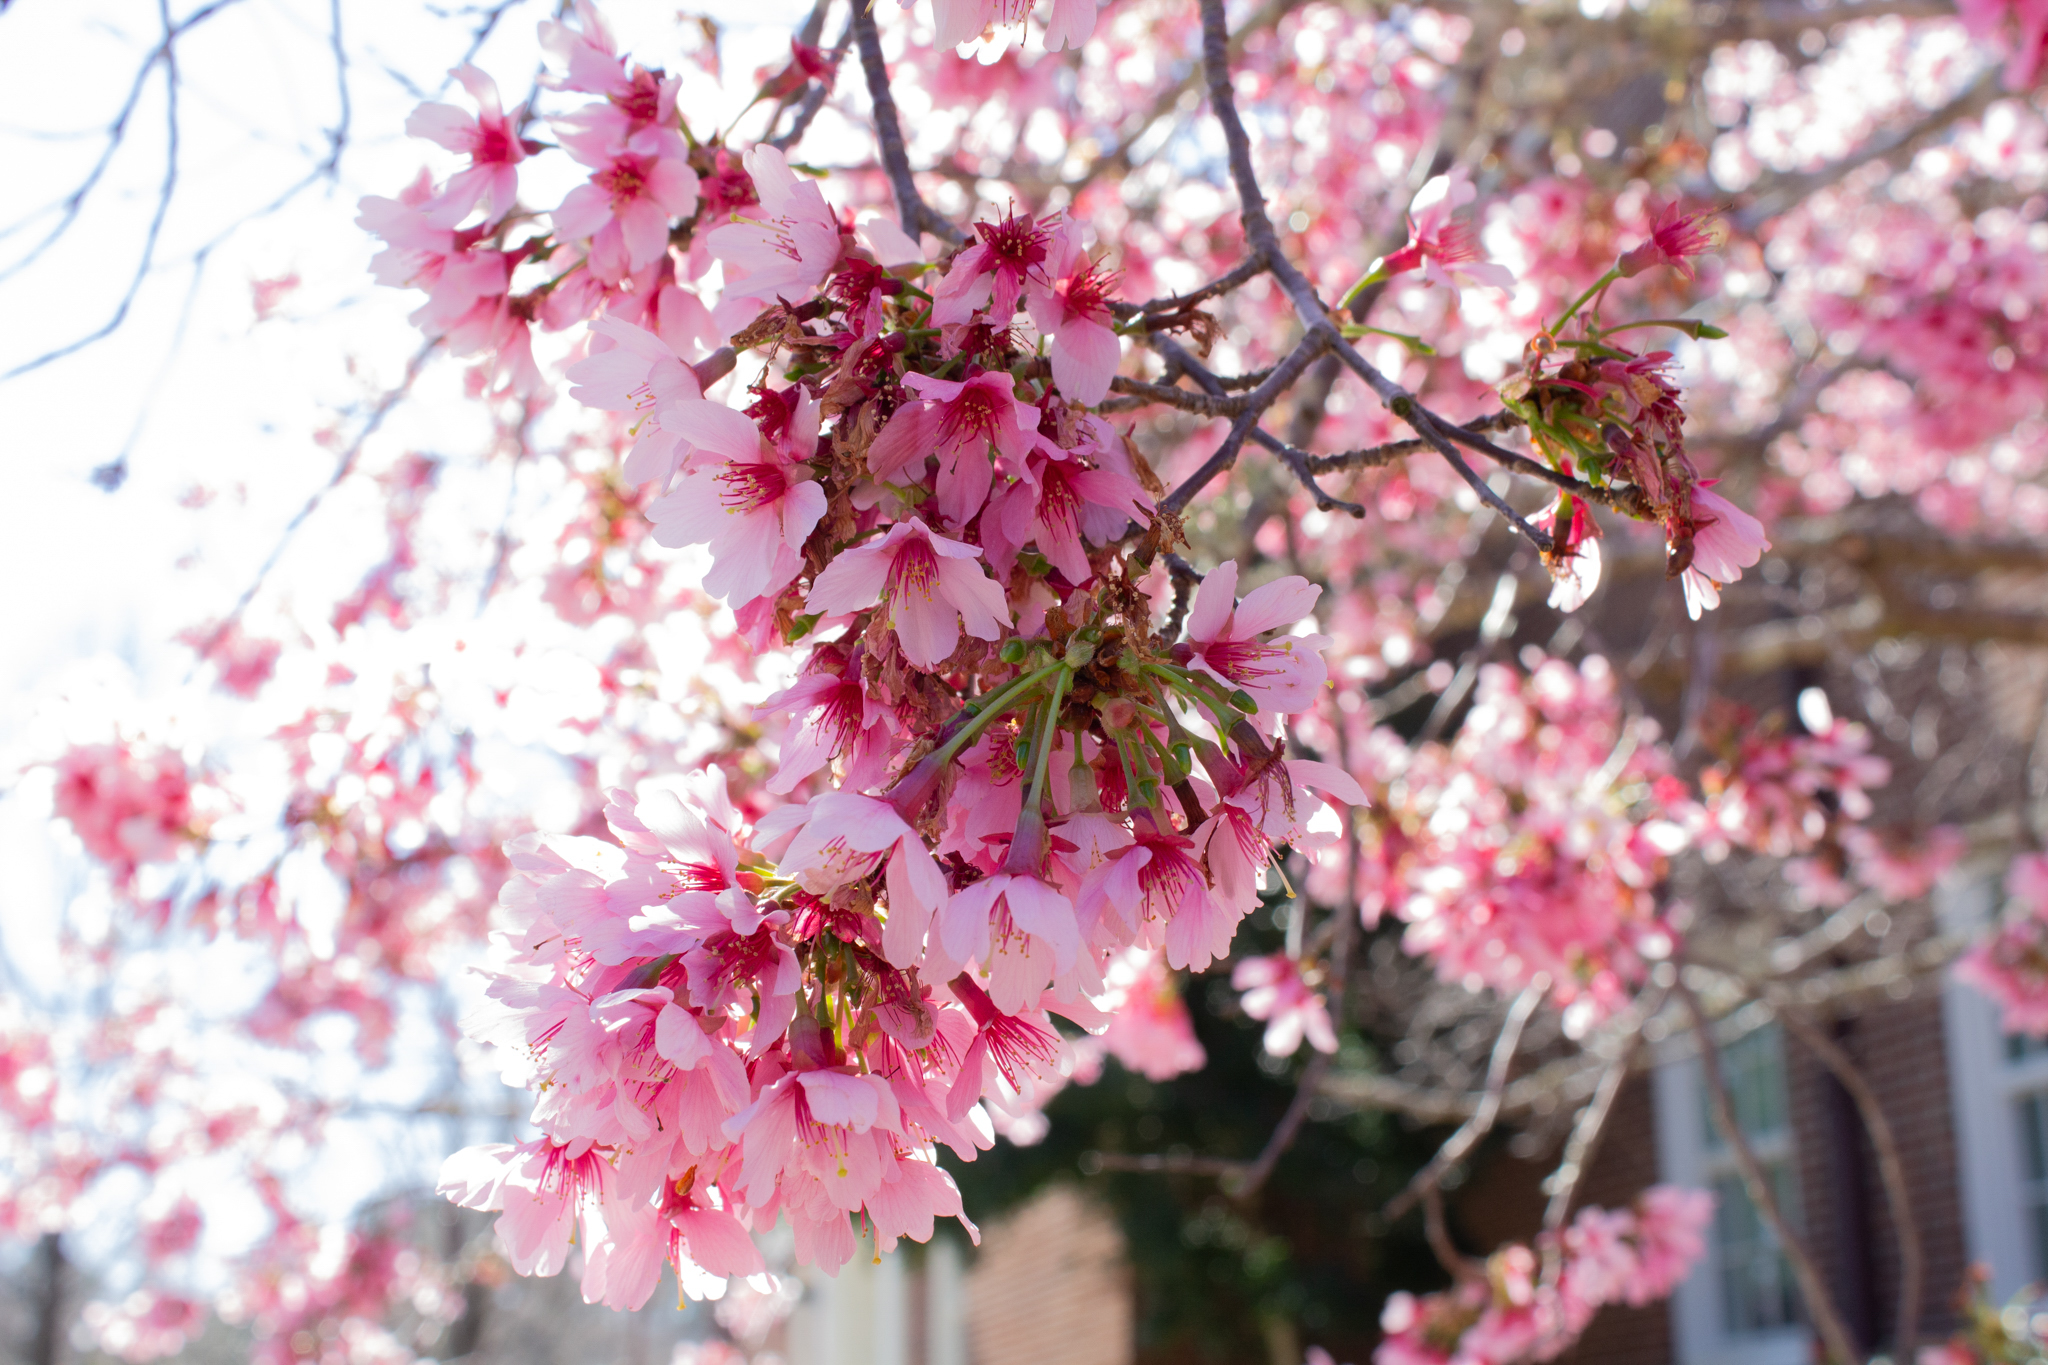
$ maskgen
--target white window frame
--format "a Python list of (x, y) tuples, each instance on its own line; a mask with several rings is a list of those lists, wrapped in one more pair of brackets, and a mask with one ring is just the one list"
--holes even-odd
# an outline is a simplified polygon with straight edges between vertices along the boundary
[[(2048, 1092), (2048, 1052), (2009, 1062), (2000, 1006), (1979, 990), (1952, 979), (1944, 983), (1943, 1017), (1966, 1243), (1971, 1261), (1991, 1267), (1990, 1295), (2001, 1303), (2048, 1276), (2029, 1229), (2027, 1205), (2019, 1196), (2027, 1181), (2017, 1101), (2028, 1094)], [(1956, 876), (1940, 890), (1938, 904), (1945, 929), (1971, 934), (1989, 925), (1999, 903), (2003, 864)]]
[[(1813, 1358), (1812, 1334), (1801, 1324), (1735, 1335), (1725, 1328), (1718, 1245), (1710, 1225), (1703, 1258), (1672, 1296), (1672, 1344), (1677, 1365), (1807, 1365)], [(1664, 1182), (1697, 1188), (1711, 1188), (1716, 1178), (1734, 1168), (1731, 1153), (1710, 1151), (1705, 1138), (1708, 1121), (1704, 1076), (1697, 1053), (1689, 1049), (1660, 1063), (1653, 1074), (1660, 1173)], [(1760, 1160), (1796, 1163), (1787, 1113), (1787, 1131), (1760, 1138), (1752, 1144)]]

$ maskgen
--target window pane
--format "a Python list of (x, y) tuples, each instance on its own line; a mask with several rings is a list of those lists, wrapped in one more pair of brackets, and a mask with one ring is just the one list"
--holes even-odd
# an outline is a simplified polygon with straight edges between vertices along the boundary
[(2048, 1092), (2021, 1096), (2017, 1101), (2024, 1180), (2021, 1194), (2034, 1240), (2035, 1268), (2037, 1272), (2048, 1266)]
[(2048, 1038), (2039, 1038), (2022, 1034), (2015, 1034), (2006, 1036), (2005, 1043), (2007, 1062), (2015, 1063), (2048, 1053)]
[[(1757, 1030), (1720, 1050), (1722, 1074), (1739, 1127), (1752, 1139), (1784, 1133), (1788, 1126), (1784, 1057), (1780, 1032), (1775, 1024)], [(1702, 1120), (1706, 1127), (1705, 1141), (1709, 1151), (1721, 1151), (1724, 1145), (1713, 1125), (1710, 1100), (1702, 1104)]]
[[(1796, 1322), (1796, 1302), (1790, 1272), (1777, 1241), (1751, 1203), (1739, 1176), (1731, 1173), (1718, 1176), (1713, 1184), (1717, 1202), (1714, 1232), (1721, 1283), (1721, 1298), (1724, 1330), (1732, 1337), (1791, 1325)], [(1766, 1171), (1780, 1206), (1790, 1218), (1795, 1205), (1792, 1177), (1787, 1162), (1767, 1164)]]

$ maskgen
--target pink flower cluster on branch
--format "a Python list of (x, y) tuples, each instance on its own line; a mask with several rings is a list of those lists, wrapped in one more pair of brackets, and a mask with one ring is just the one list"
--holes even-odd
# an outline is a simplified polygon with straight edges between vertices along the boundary
[(1519, 1243), (1502, 1248), (1450, 1290), (1420, 1298), (1404, 1292), (1391, 1296), (1381, 1319), (1385, 1337), (1374, 1353), (1374, 1365), (1506, 1365), (1554, 1359), (1576, 1342), (1600, 1307), (1617, 1302), (1640, 1306), (1666, 1296), (1688, 1275), (1703, 1253), (1714, 1201), (1707, 1192), (1660, 1185), (1645, 1190), (1631, 1209), (1584, 1208), (1547, 1250), (1555, 1270), (1539, 1270), (1539, 1252)]

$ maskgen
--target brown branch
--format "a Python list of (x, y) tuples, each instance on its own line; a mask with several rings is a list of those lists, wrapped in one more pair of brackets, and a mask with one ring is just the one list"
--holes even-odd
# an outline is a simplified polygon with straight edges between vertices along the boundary
[(1775, 1239), (1794, 1276), (1815, 1326), (1836, 1362), (1853, 1362), (1860, 1356), (1808, 1248), (1794, 1235), (1761, 1163), (1735, 1116), (1710, 1023), (1696, 996), (1684, 982), (1682, 969), (1673, 989), (1688, 1016), (1698, 1043), (1702, 1073), (1708, 1092), (1713, 1123), (1735, 1159), (1750, 1202)]
[(1550, 1197), (1544, 1213), (1543, 1230), (1548, 1235), (1543, 1248), (1544, 1281), (1554, 1283), (1561, 1268), (1561, 1250), (1558, 1238), (1568, 1218), (1575, 1195), (1596, 1153), (1615, 1102), (1630, 1071), (1636, 1049), (1634, 1037), (1625, 1040), (1603, 1074), (1591, 1102), (1577, 1118), (1558, 1167), (1551, 1177)]
[(1233, 291), (1265, 271), (1267, 267), (1263, 258), (1255, 252), (1219, 278), (1188, 293), (1153, 300), (1139, 305), (1118, 302), (1110, 304), (1110, 311), (1122, 318), (1158, 315), (1186, 311), (1208, 300)]
[(1323, 333), (1312, 333), (1303, 339), (1257, 388), (1252, 391), (1217, 451), (1196, 471), (1160, 503), (1161, 510), (1173, 513), (1181, 512), (1198, 492), (1218, 475), (1233, 467), (1245, 441), (1251, 434), (1259, 417), (1283, 395), (1307, 367), (1329, 344)]
[(1390, 411), (1407, 423), (1458, 472), (1479, 497), (1541, 551), (1552, 549), (1550, 537), (1532, 526), (1485, 483), (1455, 449), (1436, 418), (1405, 389), (1365, 360), (1341, 333), (1309, 280), (1287, 259), (1266, 209), (1252, 161), (1249, 136), (1237, 111), (1228, 68), (1229, 39), (1223, 0), (1201, 0), (1205, 76), (1212, 111), (1224, 133), (1232, 179), (1240, 199), (1240, 219), (1251, 251), (1266, 262), (1272, 274), (1288, 296), (1305, 331), (1304, 346), (1317, 338), (1366, 384)]
[(882, 163), (893, 189), (903, 229), (914, 238), (925, 230), (956, 246), (967, 240), (961, 230), (930, 207), (918, 194), (872, 11), (863, 0), (852, 0), (852, 25), (872, 106), (875, 129)]
[(1850, 1095), (1872, 1143), (1898, 1241), (1900, 1287), (1892, 1354), (1900, 1361), (1914, 1360), (1924, 1282), (1924, 1251), (1897, 1138), (1866, 1077), (1833, 1039), (1804, 1016), (1772, 999), (1778, 1020), (1816, 1056)]
[[(1311, 456), (1309, 465), (1311, 472), (1322, 473), (1350, 469), (1383, 467), (1412, 455), (1423, 453), (1434, 449), (1428, 442), (1419, 438), (1407, 438), (1375, 446), (1336, 453)], [(1483, 415), (1464, 425), (1463, 430), (1473, 432), (1508, 429), (1520, 425), (1520, 419), (1510, 412), (1504, 411)]]
[(1412, 1178), (1405, 1189), (1385, 1206), (1381, 1216), (1390, 1223), (1401, 1218), (1426, 1191), (1438, 1189), (1444, 1176), (1489, 1133), (1500, 1113), (1510, 1071), (1525, 1025), (1549, 989), (1549, 977), (1540, 974), (1512, 1004), (1492, 1052), (1481, 1103), (1471, 1117), (1439, 1149), (1427, 1165)]
[(1446, 1221), (1441, 1190), (1432, 1185), (1421, 1194), (1420, 1199), (1424, 1212), (1425, 1241), (1442, 1267), (1456, 1279), (1462, 1281), (1478, 1278), (1484, 1273), (1482, 1266), (1459, 1252), (1449, 1233)]
[(1173, 596), (1172, 606), (1163, 629), (1163, 638), (1170, 643), (1178, 639), (1190, 604), (1194, 588), (1200, 584), (1204, 576), (1177, 553), (1170, 553), (1164, 558), (1172, 582)]
[(1223, 1188), (1232, 1198), (1242, 1201), (1256, 1193), (1270, 1175), (1279, 1158), (1291, 1144), (1308, 1115), (1323, 1074), (1329, 1068), (1328, 1054), (1318, 1053), (1304, 1068), (1290, 1105), (1259, 1155), (1234, 1178), (1226, 1178)]
[(1119, 375), (1112, 378), (1111, 391), (1144, 400), (1131, 406), (1141, 406), (1145, 403), (1155, 403), (1204, 417), (1235, 417), (1242, 413), (1250, 401), (1249, 397), (1193, 392), (1173, 385), (1153, 383)]

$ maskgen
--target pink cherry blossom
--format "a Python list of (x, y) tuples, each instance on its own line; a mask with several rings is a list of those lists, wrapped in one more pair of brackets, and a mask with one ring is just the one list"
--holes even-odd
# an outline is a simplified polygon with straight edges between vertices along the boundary
[(1053, 233), (1043, 271), (1044, 285), (1028, 280), (1025, 295), (1029, 315), (1041, 332), (1051, 336), (1050, 357), (1054, 380), (1068, 401), (1089, 408), (1105, 400), (1120, 359), (1120, 345), (1107, 304), (1117, 285), (1116, 276), (1082, 250), (1077, 227), (1065, 223)]
[(664, 491), (690, 449), (676, 428), (663, 424), (663, 412), (702, 397), (699, 381), (689, 362), (664, 339), (645, 328), (608, 316), (591, 322), (591, 332), (613, 344), (609, 349), (597, 350), (565, 372), (575, 385), (569, 395), (586, 406), (633, 415), (637, 439), (622, 465), (622, 473), (629, 483), (654, 483)]
[(726, 265), (729, 281), (727, 300), (744, 299), (759, 304), (810, 293), (825, 281), (839, 261), (843, 247), (839, 222), (814, 179), (800, 179), (780, 150), (762, 143), (750, 149), (742, 160), (758, 197), (758, 205), (733, 216), (733, 221), (712, 228), (705, 238), (711, 255)]
[(423, 103), (408, 120), (405, 131), (471, 157), (471, 165), (451, 178), (430, 206), (434, 218), (453, 228), (481, 204), (486, 222), (497, 222), (515, 206), (518, 192), (518, 166), (527, 154), (518, 130), (524, 115), (524, 106), (503, 113), (496, 85), (488, 75), (472, 65), (463, 65), (449, 73), (461, 82), (479, 107), (473, 116), (455, 106), (436, 102)]
[[(1027, 214), (1013, 213), (998, 222), (979, 221), (974, 224), (975, 239), (955, 256), (933, 293), (933, 323), (944, 327), (966, 323), (978, 311), (985, 312), (994, 326), (1007, 328), (1028, 281), (1041, 279), (1052, 250), (1057, 219), (1040, 221)], [(957, 8), (949, 5), (940, 16), (942, 25)], [(969, 37), (978, 36), (982, 27), (978, 23)], [(969, 9), (979, 0), (964, 0)]]
[(1012, 376), (991, 371), (957, 383), (911, 373), (903, 382), (918, 397), (895, 411), (868, 451), (869, 473), (886, 482), (907, 471), (915, 478), (923, 474), (923, 459), (930, 454), (938, 458), (937, 504), (947, 524), (963, 526), (974, 517), (988, 497), (998, 456), (1018, 472), (1026, 453), (1038, 443), (1039, 409), (1016, 398)]
[(1693, 489), (1692, 561), (1682, 574), (1689, 616), (1697, 621), (1704, 609), (1718, 608), (1720, 588), (1741, 578), (1742, 569), (1755, 565), (1770, 546), (1760, 522), (1712, 490), (1710, 480)]
[(1477, 192), (1462, 165), (1429, 180), (1412, 200), (1408, 214), (1410, 242), (1377, 263), (1372, 273), (1388, 277), (1421, 270), (1425, 284), (1442, 285), (1456, 292), (1475, 286), (1512, 291), (1516, 278), (1506, 267), (1482, 258), (1476, 226), (1468, 220), (1453, 220), (1452, 213), (1475, 200)]
[(1316, 635), (1283, 637), (1263, 643), (1258, 636), (1305, 618), (1315, 605), (1322, 590), (1297, 576), (1288, 576), (1258, 588), (1240, 602), (1236, 599), (1237, 565), (1227, 560), (1206, 575), (1187, 618), (1187, 649), (1194, 667), (1251, 696), (1262, 714), (1293, 713), (1308, 709), (1327, 678), (1321, 651), (1328, 638)]
[(707, 544), (713, 560), (704, 580), (705, 591), (736, 604), (779, 591), (795, 578), (801, 567), (800, 551), (826, 510), (826, 496), (803, 462), (815, 455), (818, 425), (817, 400), (803, 393), (786, 427), (772, 441), (764, 438), (752, 420), (724, 405), (696, 400), (663, 409), (662, 427), (674, 430), (694, 451), (673, 491), (648, 506), (656, 541), (667, 546)]
[(1262, 1044), (1265, 1051), (1274, 1056), (1292, 1056), (1305, 1038), (1318, 1052), (1335, 1053), (1337, 1041), (1323, 996), (1303, 980), (1299, 964), (1283, 954), (1241, 959), (1232, 972), (1231, 985), (1242, 993), (1241, 1006), (1249, 1017), (1268, 1022)]
[(614, 146), (602, 132), (562, 133), (562, 144), (576, 160), (592, 169), (590, 180), (572, 190), (551, 214), (556, 232), (564, 238), (589, 240), (589, 268), (594, 278), (612, 285), (661, 258), (668, 248), (670, 218), (694, 213), (698, 200), (698, 177), (687, 163), (680, 136), (670, 129), (651, 129), (622, 148)]
[(915, 516), (892, 527), (882, 539), (844, 552), (816, 578), (807, 600), (807, 609), (829, 615), (855, 611), (883, 602), (904, 657), (919, 668), (934, 669), (954, 653), (962, 632), (977, 639), (995, 640), (1011, 614), (1000, 587), (976, 562), (981, 551), (933, 532)]

